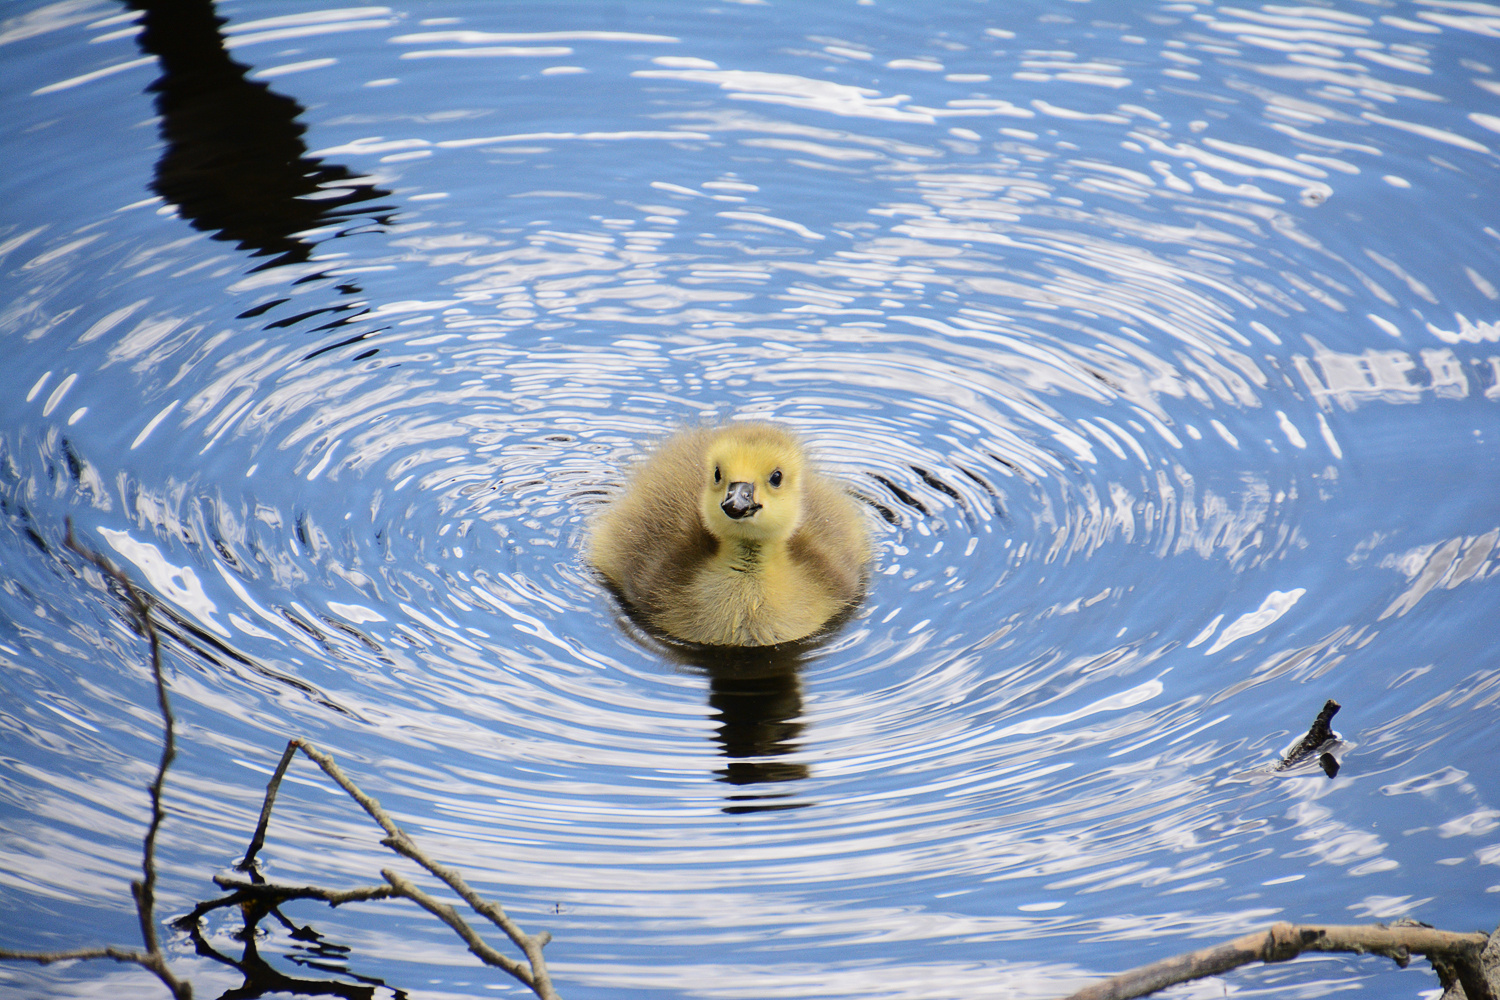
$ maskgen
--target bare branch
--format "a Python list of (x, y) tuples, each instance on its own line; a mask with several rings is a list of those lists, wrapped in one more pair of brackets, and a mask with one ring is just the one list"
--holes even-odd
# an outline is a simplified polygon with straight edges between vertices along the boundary
[[(355, 800), (388, 834), (381, 842), (396, 852), (416, 862), (445, 883), (477, 912), (489, 919), (507, 935), (524, 953), (530, 966), (530, 971), (507, 958), (502, 962), (492, 962), (486, 955), (504, 958), (488, 946), (445, 904), (437, 903), (409, 882), (401, 882), (423, 897), (401, 892), (443, 919), (462, 936), (476, 955), (506, 970), (531, 988), (541, 1000), (558, 1000), (547, 971), (542, 949), (551, 939), (550, 933), (528, 934), (507, 915), (499, 905), (484, 899), (471, 889), (459, 873), (428, 858), (372, 796), (366, 794), (344, 774), (332, 757), (302, 739), (291, 741)], [(391, 872), (383, 871), (383, 875), (395, 885)], [(485, 950), (476, 950), (475, 941)]]
[(52, 952), (31, 952), (0, 948), (0, 959), (33, 962), (42, 965), (46, 965), (58, 962), (102, 958), (110, 958), (120, 962), (145, 965), (148, 959), (147, 954), (136, 950), (109, 946), (78, 948)]
[(365, 793), (347, 777), (331, 756), (323, 752), (306, 740), (294, 738), (291, 742), (312, 760), (372, 817), (386, 832), (388, 836), (405, 839), (405, 835), (374, 798)]
[(1265, 930), (1241, 936), (1228, 942), (1130, 970), (1075, 992), (1066, 1000), (1131, 1000), (1175, 984), (1219, 974), (1253, 962), (1282, 962), (1306, 952), (1373, 953), (1388, 956), (1405, 968), (1412, 954), (1439, 956), (1453, 964), (1470, 1000), (1496, 1000), (1480, 969), (1479, 958), (1489, 938), (1485, 933), (1459, 934), (1421, 926), (1349, 925), (1303, 926), (1280, 922)]
[(377, 885), (341, 890), (332, 890), (314, 886), (286, 886), (273, 884), (245, 882), (217, 875), (213, 880), (222, 888), (233, 890), (240, 900), (263, 900), (275, 903), (296, 899), (312, 899), (325, 902), (334, 907), (348, 903), (392, 898), (399, 895), (390, 885)]
[[(175, 923), (192, 928), (209, 911), (237, 904), (264, 913), (291, 899), (314, 899), (336, 906), (349, 902), (403, 896), (435, 914), (457, 932), (477, 957), (517, 978), (543, 1000), (557, 1000), (541, 951), (551, 934), (528, 935), (504, 913), (503, 908), (478, 896), (457, 872), (429, 859), (374, 799), (357, 787), (329, 756), (303, 740), (291, 740), (268, 784), (257, 827), (239, 868), (250, 871), (253, 882), (219, 877), (214, 881), (230, 895), (202, 903)], [(342, 890), (264, 884), (255, 870), (255, 858), (262, 848), (279, 786), (295, 753), (299, 748), (352, 797), (387, 832), (383, 843), (422, 866), (450, 886), (470, 907), (499, 926), (527, 957), (526, 965), (497, 952), (460, 918), (452, 906), (438, 901), (408, 880), (389, 870), (382, 872), (389, 885)], [(175, 724), (162, 665), (160, 635), (152, 617), (154, 600), (102, 555), (78, 542), (69, 520), (65, 545), (104, 575), (122, 594), (135, 628), (149, 643), (151, 665), (164, 731), (162, 755), (150, 789), (151, 817), (143, 843), (142, 878), (130, 883), (146, 951), (104, 946), (49, 952), (28, 952), (0, 949), (0, 958), (48, 964), (58, 961), (103, 958), (139, 965), (155, 974), (177, 1000), (192, 1000), (191, 985), (172, 974), (161, 949), (154, 913), (156, 879), (155, 844), (165, 816), (163, 791), (166, 775), (175, 757)]]
[(477, 912), (484, 916), (506, 933), (509, 938), (531, 958), (533, 948), (539, 960), (541, 948), (552, 939), (549, 933), (543, 932), (535, 936), (527, 934), (506, 914), (501, 906), (485, 899), (471, 889), (458, 871), (439, 864), (426, 858), (417, 846), (403, 834), (400, 838), (387, 838), (385, 843), (395, 851), (417, 862), (446, 883)]
[(499, 967), (533, 989), (537, 990), (537, 984), (529, 968), (490, 947), (457, 913), (451, 905), (439, 902), (399, 874), (389, 869), (383, 869), (382, 873), (397, 893), (413, 901), (438, 917), (464, 939), (470, 951), (486, 963)]
[(156, 870), (154, 854), (157, 837), (165, 815), (162, 797), (166, 775), (175, 757), (175, 723), (162, 668), (160, 639), (152, 619), (153, 599), (134, 585), (130, 578), (101, 554), (82, 545), (75, 537), (72, 522), (68, 519), (65, 546), (97, 568), (120, 587), (134, 617), (137, 630), (148, 641), (152, 671), (164, 730), (162, 751), (155, 776), (150, 786), (151, 817), (143, 842), (141, 879), (130, 884), (147, 953), (135, 958), (121, 958), (106, 951), (106, 956), (122, 961), (132, 961), (154, 972), (178, 1000), (190, 1000), (192, 993), (190, 984), (177, 978), (169, 969), (159, 943), (154, 913)]
[(253, 867), (258, 851), (263, 847), (265, 835), (280, 783), (297, 749), (296, 741), (289, 740), (281, 758), (268, 785), (257, 827), (245, 856), (237, 866), (240, 870), (247, 870)]

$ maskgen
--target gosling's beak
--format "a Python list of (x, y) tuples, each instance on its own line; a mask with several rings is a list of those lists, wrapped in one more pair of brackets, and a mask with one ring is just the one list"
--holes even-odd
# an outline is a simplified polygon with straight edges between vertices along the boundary
[(727, 516), (736, 520), (752, 515), (763, 507), (754, 501), (754, 484), (747, 482), (734, 482), (729, 484), (726, 496), (720, 506)]

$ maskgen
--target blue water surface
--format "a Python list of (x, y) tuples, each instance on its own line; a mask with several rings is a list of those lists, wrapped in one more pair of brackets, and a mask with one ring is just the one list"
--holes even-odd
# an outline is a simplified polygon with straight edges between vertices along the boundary
[[(0, 947), (46, 949), (140, 941), (132, 898), (162, 734), (148, 652), (115, 585), (63, 544), (69, 527), (156, 598), (180, 753), (167, 778), (157, 910), (173, 967), (210, 998), (246, 983), (242, 916), (215, 910), (196, 939), (166, 923), (208, 898), (246, 850), (275, 760), (296, 735), (326, 748), (422, 845), (532, 930), (550, 930), (549, 967), (564, 998), (915, 998), (1059, 996), (1109, 973), (1283, 921), (1351, 923), (1410, 917), (1455, 931), (1500, 923), (1500, 212), (1500, 6), (1443, 0), (1230, 6), (1206, 2), (459, 2), (339, 8), (270, 0), (153, 10), (152, 3), (14, 0), (0, 9), (0, 568)], [(579, 553), (589, 519), (651, 442), (675, 425), (748, 418), (789, 423), (866, 504), (879, 549), (867, 599), (849, 623), (812, 647), (748, 659), (674, 649), (624, 617)], [(388, 900), (333, 908), (301, 901), (257, 925), (253, 952), (284, 979), (239, 995), (309, 992), (308, 979), (416, 998), (530, 995), (414, 904)], [(260, 863), (271, 881), (339, 887), (376, 884), (397, 859), (355, 804), (303, 759), (283, 784)], [(1186, 994), (1412, 996), (1438, 987), (1426, 964), (1322, 955), (1197, 983)], [(30, 997), (163, 995), (147, 972), (90, 963), (0, 966), (0, 993)], [(1339, 703), (1337, 771), (1274, 767), (1330, 698)]]

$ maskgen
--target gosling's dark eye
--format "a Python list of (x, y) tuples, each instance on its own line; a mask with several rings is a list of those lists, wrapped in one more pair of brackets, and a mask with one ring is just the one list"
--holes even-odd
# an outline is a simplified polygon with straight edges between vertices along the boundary
[(774, 488), (778, 487), (782, 484), (783, 478), (783, 474), (780, 469), (776, 469), (770, 476), (768, 480), (770, 486)]
[(720, 467), (717, 464), (714, 469), (714, 481), (716, 485), (721, 482), (722, 476)]

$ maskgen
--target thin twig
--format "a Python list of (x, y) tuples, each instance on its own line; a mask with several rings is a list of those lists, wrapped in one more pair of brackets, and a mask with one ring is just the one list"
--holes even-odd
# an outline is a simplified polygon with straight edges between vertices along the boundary
[(263, 883), (250, 883), (223, 876), (216, 876), (213, 881), (222, 888), (231, 890), (244, 899), (279, 901), (305, 898), (319, 900), (335, 907), (348, 903), (392, 898), (398, 894), (388, 885), (376, 885), (340, 890), (333, 890), (315, 886), (291, 886)]
[(256, 856), (264, 844), (264, 839), (279, 786), (291, 761), (297, 750), (297, 742), (289, 740), (281, 758), (267, 787), (263, 805), (255, 833), (243, 859), (236, 867), (242, 870), (249, 870), (253, 868)]
[(121, 948), (114, 946), (101, 946), (70, 949), (52, 952), (31, 952), (0, 948), (0, 959), (33, 962), (42, 965), (46, 965), (58, 962), (98, 958), (110, 958), (120, 962), (147, 965), (149, 959), (146, 953), (133, 949)]
[(159, 710), (164, 724), (163, 746), (157, 771), (150, 787), (151, 817), (144, 840), (142, 856), (142, 879), (132, 883), (143, 939), (150, 953), (159, 955), (160, 949), (154, 918), (154, 898), (156, 879), (154, 856), (156, 839), (165, 815), (162, 794), (166, 774), (175, 757), (175, 721), (171, 708), (162, 669), (159, 637), (151, 617), (152, 600), (100, 553), (86, 548), (76, 540), (69, 520), (65, 543), (67, 547), (98, 568), (121, 587), (135, 617), (137, 629), (148, 642)]
[(1279, 922), (1264, 931), (1255, 932), (1212, 947), (1174, 957), (1128, 971), (1075, 992), (1066, 1000), (1131, 1000), (1175, 984), (1216, 975), (1253, 962), (1278, 962), (1290, 960), (1305, 952), (1332, 952), (1373, 953), (1388, 956), (1404, 969), (1413, 953), (1444, 958), (1452, 963), (1470, 1000), (1497, 1000), (1485, 980), (1479, 959), (1489, 937), (1485, 933), (1459, 934), (1421, 926), (1351, 925), (1302, 926)]
[[(476, 911), (499, 927), (524, 953), (530, 966), (529, 974), (523, 975), (525, 968), (506, 958), (506, 964), (495, 963), (530, 987), (541, 1000), (559, 1000), (548, 975), (542, 949), (551, 939), (550, 933), (528, 934), (508, 916), (500, 906), (484, 899), (471, 889), (459, 873), (430, 859), (401, 829), (375, 799), (365, 793), (347, 777), (332, 758), (305, 740), (297, 739), (292, 742), (355, 800), (387, 833), (382, 843), (419, 864), (445, 883)], [(473, 942), (478, 936), (453, 914), (459, 924), (449, 923), (470, 945), (471, 951), (488, 962), (487, 953), (498, 954), (484, 944), (484, 952), (476, 950)], [(432, 900), (408, 896), (447, 922), (449, 918), (432, 906), (445, 906)], [(390, 873), (382, 872), (390, 881)]]
[(175, 757), (175, 723), (162, 667), (159, 635), (152, 620), (153, 599), (101, 554), (82, 545), (77, 539), (69, 519), (65, 539), (65, 546), (96, 568), (119, 587), (132, 615), (135, 628), (148, 641), (152, 671), (164, 730), (162, 751), (157, 770), (150, 787), (151, 817), (143, 842), (142, 857), (142, 878), (130, 882), (146, 952), (108, 946), (67, 950), (59, 952), (23, 952), (0, 949), (0, 959), (33, 961), (43, 964), (70, 959), (105, 958), (136, 964), (153, 972), (178, 1000), (192, 1000), (191, 984), (176, 977), (169, 967), (161, 949), (154, 916), (156, 878), (155, 845), (165, 814), (162, 798), (166, 775)]
[(399, 895), (388, 884), (341, 890), (331, 890), (313, 886), (296, 887), (243, 881), (216, 875), (213, 881), (223, 889), (229, 890), (229, 894), (220, 898), (201, 902), (190, 911), (173, 921), (173, 925), (188, 931), (208, 913), (222, 908), (254, 904), (266, 909), (274, 908), (284, 902), (301, 899), (313, 899), (336, 907), (346, 903), (393, 898)]
[(471, 952), (488, 964), (496, 965), (537, 992), (537, 984), (531, 970), (525, 966), (492, 948), (460, 917), (451, 905), (437, 901), (414, 884), (390, 869), (383, 869), (382, 874), (397, 893), (413, 901), (438, 917), (464, 939)]

